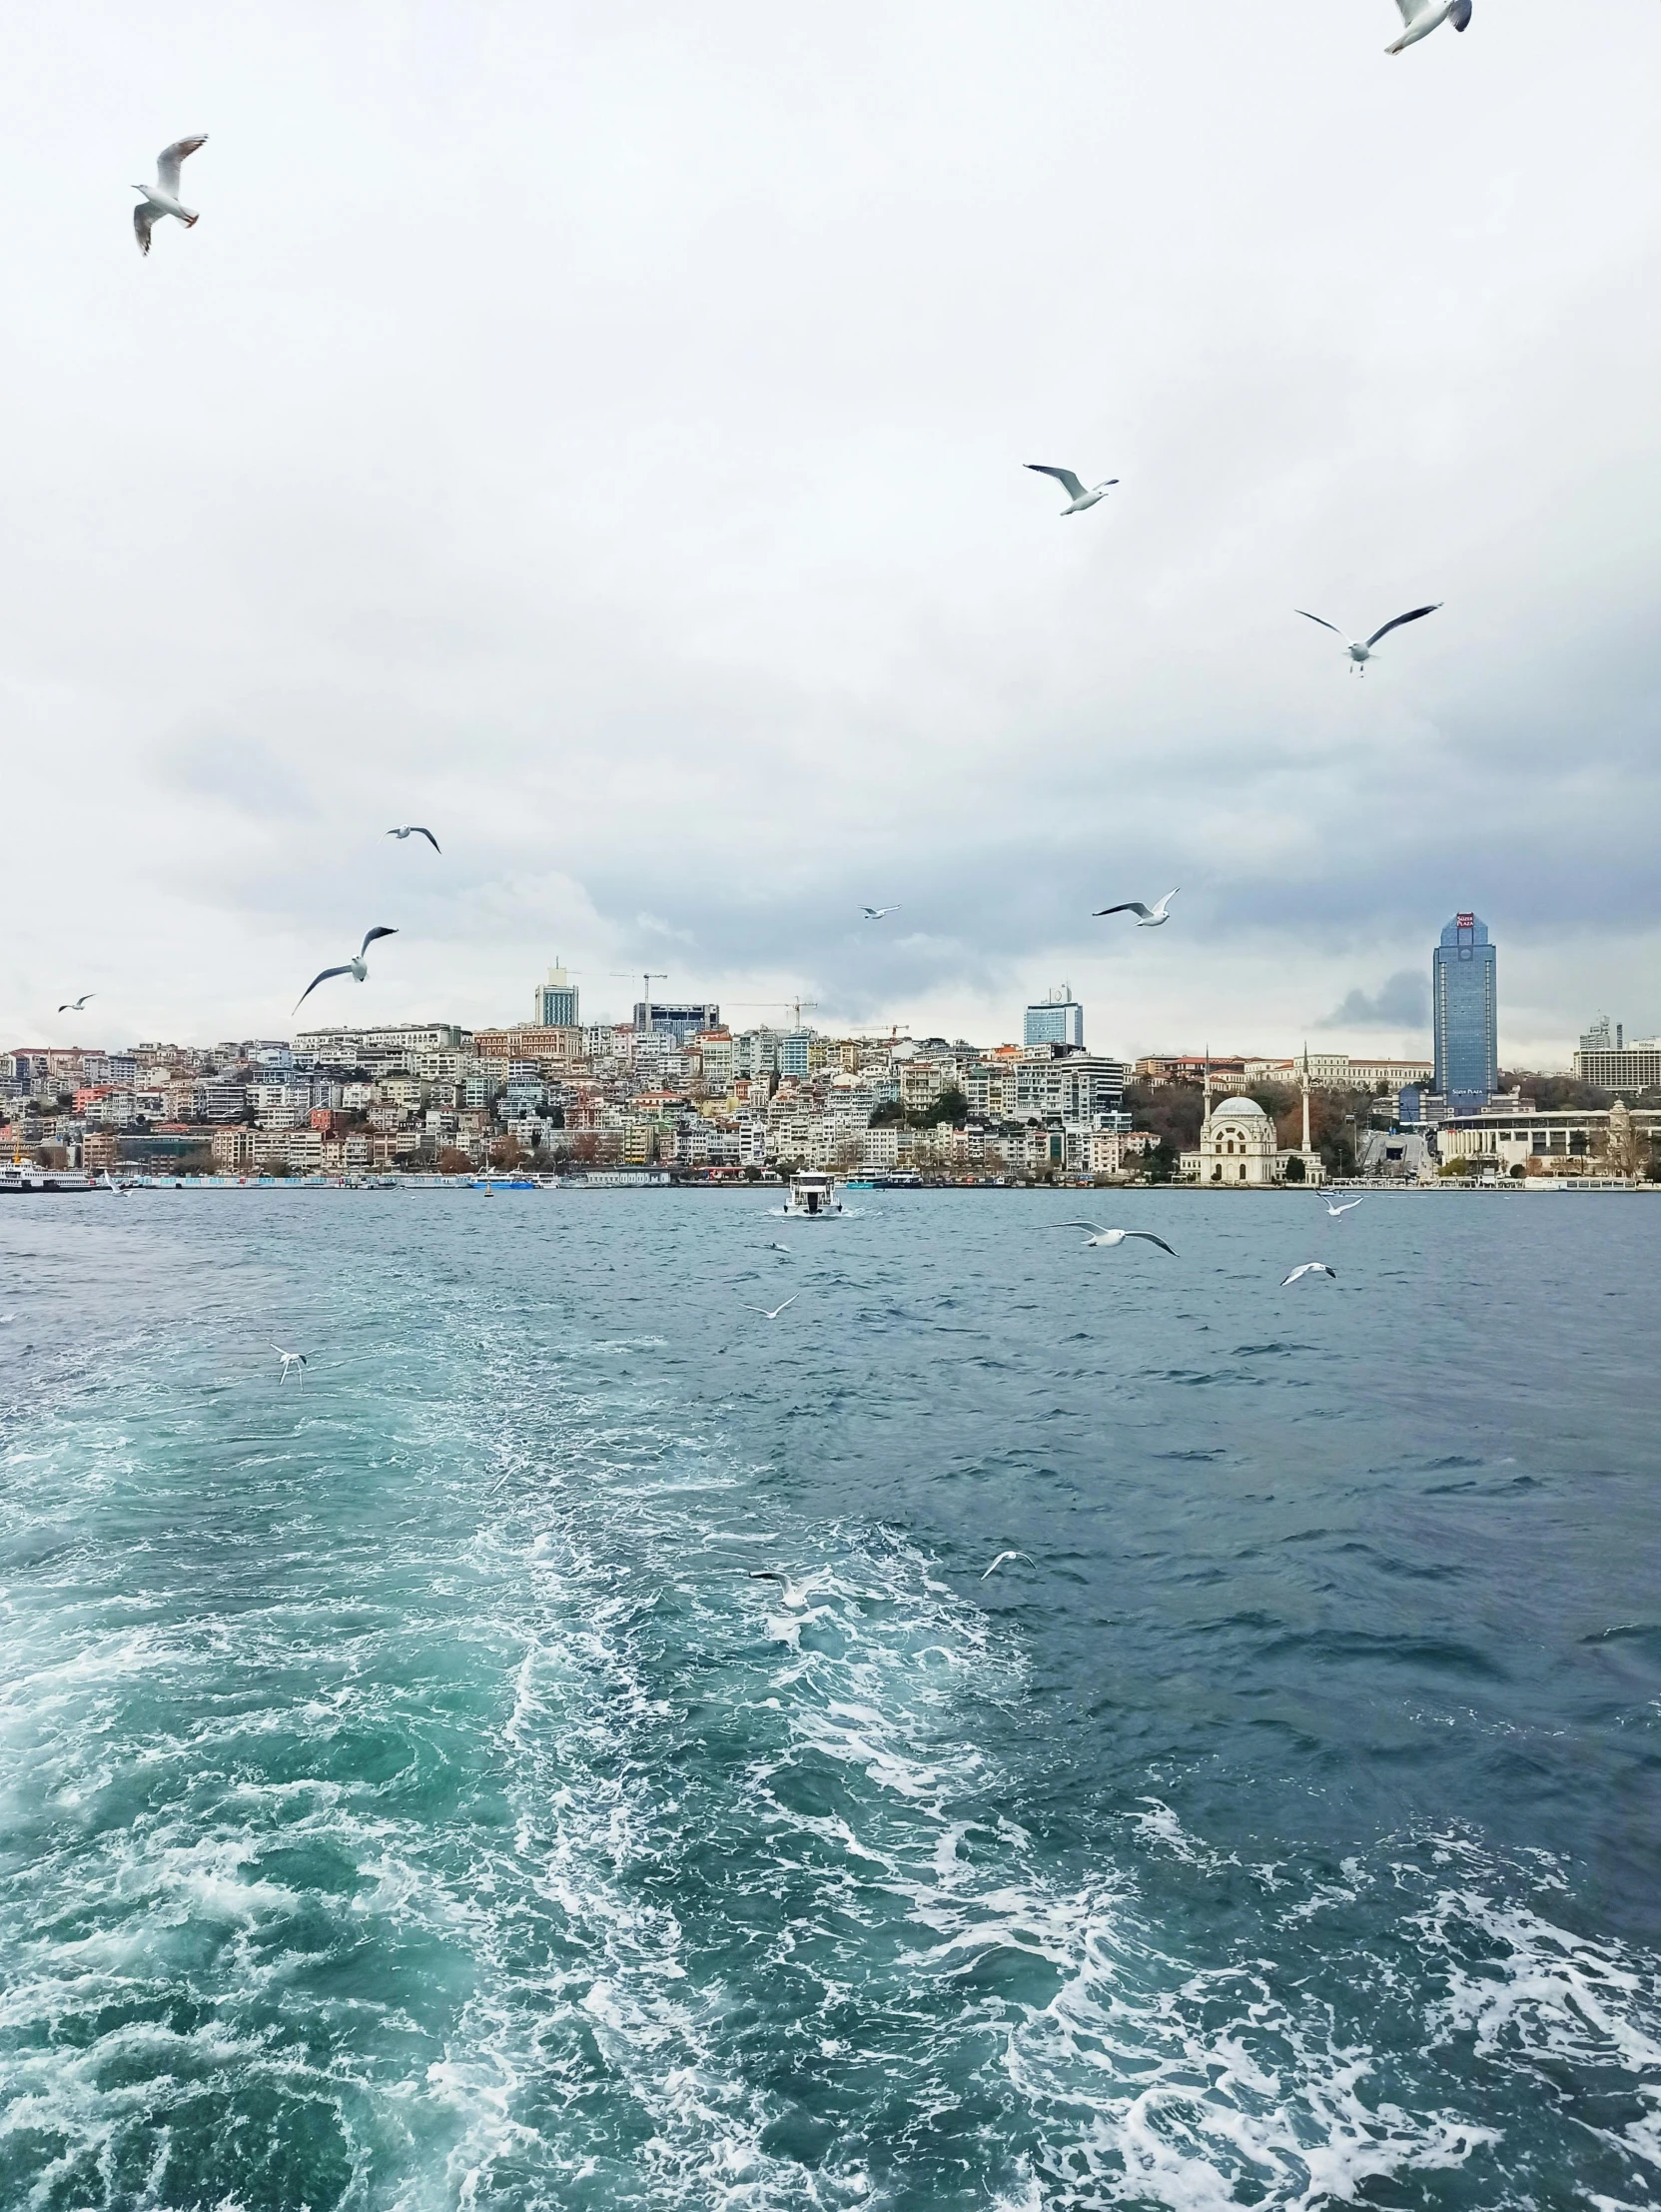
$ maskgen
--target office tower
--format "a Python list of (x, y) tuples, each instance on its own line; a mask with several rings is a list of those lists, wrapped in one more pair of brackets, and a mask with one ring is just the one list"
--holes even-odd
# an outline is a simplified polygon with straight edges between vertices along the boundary
[(536, 989), (533, 1019), (537, 1025), (548, 1027), (574, 1027), (579, 1025), (578, 1008), (578, 993), (562, 965), (549, 968), (546, 983)]
[(1064, 984), (1060, 992), (1053, 992), (1043, 1001), (1027, 1005), (1024, 1016), (1023, 1043), (1028, 1047), (1055, 1045), (1082, 1049), (1084, 1044), (1082, 1005), (1073, 999), (1070, 985)]
[(1434, 1068), (1433, 1088), (1454, 1114), (1481, 1108), (1498, 1085), (1496, 954), (1485, 924), (1471, 912), (1458, 913), (1444, 928), (1433, 954), (1432, 997)]

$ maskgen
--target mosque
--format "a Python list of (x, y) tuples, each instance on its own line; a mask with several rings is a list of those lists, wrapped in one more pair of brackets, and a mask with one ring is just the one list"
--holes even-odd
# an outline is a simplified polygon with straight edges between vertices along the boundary
[(1313, 1185), (1325, 1180), (1322, 1162), (1310, 1143), (1308, 1070), (1302, 1071), (1302, 1141), (1300, 1149), (1279, 1149), (1274, 1122), (1253, 1099), (1228, 1096), (1214, 1106), (1212, 1076), (1208, 1065), (1205, 1077), (1205, 1113), (1198, 1150), (1180, 1155), (1180, 1172), (1184, 1179), (1206, 1185), (1260, 1187), (1285, 1183), (1289, 1162), (1301, 1161), (1303, 1182)]

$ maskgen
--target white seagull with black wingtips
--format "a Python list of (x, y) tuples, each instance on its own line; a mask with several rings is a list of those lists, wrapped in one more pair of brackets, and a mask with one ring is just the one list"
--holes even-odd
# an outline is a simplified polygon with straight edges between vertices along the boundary
[(1463, 32), (1469, 25), (1472, 15), (1472, 0), (1395, 0), (1405, 28), (1401, 36), (1384, 50), (1390, 54), (1397, 54), (1426, 36), (1444, 22), (1451, 22), (1456, 31)]
[(182, 162), (208, 142), (205, 134), (180, 139), (164, 149), (157, 160), (157, 183), (155, 187), (139, 184), (132, 187), (144, 197), (133, 213), (134, 227), (140, 252), (148, 258), (154, 224), (164, 216), (172, 216), (188, 227), (194, 227), (200, 216), (178, 200)]
[[(1360, 669), (1364, 675), (1364, 663), (1375, 655), (1372, 649), (1389, 631), (1439, 610), (1443, 602), (1435, 602), (1411, 610), (1391, 619), (1363, 640), (1345, 640), (1345, 648), (1351, 663), (1350, 673)], [(1343, 637), (1343, 632), (1330, 622), (1303, 609), (1293, 609), (1301, 615)]]
[(1118, 484), (1118, 479), (1107, 480), (1088, 489), (1072, 470), (1048, 465), (1028, 464), (1027, 469), (1053, 477), (1069, 495), (1070, 505), (1061, 511), (1063, 517), (1085, 512), (1105, 498), (1109, 490)]
[(351, 974), (359, 983), (367, 980), (368, 970), (364, 956), (370, 943), (399, 932), (393, 927), (378, 926), (370, 929), (366, 934), (359, 954), (345, 963), (320, 971), (296, 1004), (296, 1008), (324, 981), (337, 976)]
[(1049, 1225), (1061, 1229), (1082, 1229), (1089, 1232), (1084, 1243), (1086, 1247), (1115, 1248), (1128, 1239), (1135, 1239), (1151, 1242), (1176, 1258), (1175, 1250), (1160, 1237), (1150, 1231), (1118, 1228), (1107, 1228), (1093, 1222), (1078, 1220)]
[(1171, 918), (1169, 911), (1171, 902), (1179, 893), (1179, 887), (1171, 890), (1151, 908), (1140, 900), (1122, 902), (1094, 912), (1096, 919), (1128, 910), (1139, 916), (1138, 927), (1160, 927)]

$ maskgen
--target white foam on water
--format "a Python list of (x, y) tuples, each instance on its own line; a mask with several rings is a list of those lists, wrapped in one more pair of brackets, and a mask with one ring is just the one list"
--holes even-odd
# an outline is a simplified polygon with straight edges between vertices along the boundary
[[(1357, 1857), (1311, 1886), (1289, 1864), (1246, 1870), (1151, 1796), (1085, 1851), (1060, 1855), (1021, 1817), (1032, 1712), (1022, 1642), (897, 1533), (765, 1507), (773, 1585), (750, 1582), (739, 1506), (757, 1484), (710, 1433), (668, 1418), (651, 1385), (527, 1374), (505, 1337), (398, 1460), (399, 1586), (336, 1590), (190, 1623), (66, 1627), (48, 1652), (24, 1621), (0, 1645), (50, 1692), (19, 1719), (17, 1820), (50, 1796), (64, 1809), (8, 1900), (28, 1907), (0, 1937), (0, 2140), (30, 2158), (29, 2204), (61, 2203), (145, 2146), (145, 2203), (270, 2207), (270, 2197), (230, 2171), (183, 2192), (183, 2121), (207, 2081), (234, 2113), (256, 2097), (330, 2113), (341, 2147), (334, 2212), (552, 2212), (575, 2204), (685, 2212), (831, 2212), (909, 2200), (1061, 2212), (1118, 2204), (1312, 2212), (1503, 2153), (1502, 2130), (1474, 2118), (1473, 2069), (1553, 2063), (1617, 2075), (1640, 2109), (1602, 2136), (1612, 2155), (1654, 2163), (1660, 2054), (1653, 1962), (1569, 1936), (1508, 1896), (1500, 1872), (1452, 1838), (1432, 1876)], [(1198, 1891), (1230, 1877), (1259, 1900), (1261, 1941), (1319, 1962), (1326, 1919), (1385, 1898), (1424, 1954), (1423, 1984), (1379, 1979), (1420, 2039), (1387, 2052), (1327, 1992), (1192, 1919), (1173, 1933), (1151, 1902), (1162, 1872)], [(131, 1792), (126, 1820), (93, 1827), (79, 1808), (113, 1788)], [(192, 2025), (116, 2013), (185, 1996), (206, 2016)], [(306, 1873), (311, 1851), (348, 1870), (336, 1892)], [(376, 1752), (374, 1780), (336, 1752), (362, 1737)], [(344, 1639), (335, 1623), (357, 1606), (380, 1609)]]

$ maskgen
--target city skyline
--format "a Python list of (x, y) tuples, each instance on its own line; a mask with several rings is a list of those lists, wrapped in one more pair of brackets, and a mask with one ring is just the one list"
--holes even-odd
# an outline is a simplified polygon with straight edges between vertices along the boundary
[[(734, 1011), (723, 1016), (719, 996), (633, 1000), (626, 1014), (604, 1002), (582, 1014), (578, 975), (561, 962), (550, 964), (531, 994), (531, 1012), (459, 1019), (459, 1027), (470, 1032), (533, 1025), (644, 1030), (686, 1038), (702, 1028), (872, 1037), (883, 1033), (964, 1040), (986, 1049), (1019, 1044), (1089, 1045), (1083, 996), (1069, 983), (1027, 997), (1014, 1020), (1011, 1007), (994, 1008), (979, 1029), (838, 1018), (801, 992), (777, 999), (728, 1001)], [(1391, 1058), (1432, 1060), (1438, 1049), (1437, 977), (1449, 943), (1461, 923), (1473, 923), (1492, 968), (1487, 925), (1464, 912), (1443, 928), (1426, 972), (1399, 971), (1386, 980), (1380, 997), (1418, 995), (1425, 1018), (1418, 1024), (1375, 1018), (1352, 1022), (1314, 1021), (1295, 1034), (1247, 1011), (1218, 1037), (1246, 1034), (1262, 1050), (1284, 1059), (1302, 1052), (1347, 1054), (1360, 1061)], [(317, 1029), (356, 1030), (456, 1019), (450, 1011), (436, 1016), (428, 1003), (393, 1013), (372, 999), (360, 1003), (345, 984), (329, 1003), (309, 1005), (306, 1018), (272, 1026), (268, 1035), (285, 1040)], [(1205, 1049), (1192, 1033), (1179, 1038), (1170, 1021), (1155, 1036), (1126, 1043), (1116, 1036), (1099, 1034), (1094, 1044), (1131, 1062)], [(67, 1035), (54, 1024), (36, 1034), (17, 1032), (1, 1050), (126, 1050), (133, 1039), (107, 1046), (87, 1043), (89, 1013), (82, 1009)], [(1506, 1051), (1501, 1003), (1498, 1048), (1491, 1065), (1565, 1071), (1589, 1038), (1582, 1027), (1568, 1047), (1549, 1060)], [(266, 1032), (231, 1023), (211, 1033), (175, 1032), (167, 1041), (197, 1050), (218, 1045), (231, 1029), (243, 1040)], [(1207, 1018), (1189, 1028), (1210, 1036), (1215, 1024)]]
[[(1502, 1057), (1565, 1062), (1590, 1004), (1623, 1003), (1635, 1030), (1658, 1029), (1645, 638), (1661, 442), (1648, 401), (1655, 180), (1645, 61), (1661, 59), (1661, 16), (1618, 0), (1563, 43), (1546, 0), (1514, 0), (1482, 33), (1357, 74), (1349, 13), (1306, 4), (1283, 46), (1239, 11), (927, 9), (820, 30), (742, 0), (696, 31), (660, 13), (596, 20), (573, 46), (545, 13), (507, 4), (484, 25), (338, 21), (273, 55), (255, 25), (187, 0), (160, 26), (95, 0), (72, 55), (45, 18), (14, 25), (5, 90), (21, 205), (0, 394), (32, 433), (14, 457), (15, 553), (0, 615), (8, 695), (7, 811), (30, 828), (9, 861), (0, 1033), (35, 1037), (75, 995), (131, 1036), (278, 1029), (304, 982), (375, 920), (398, 927), (365, 989), (386, 1019), (447, 1007), (507, 1019), (554, 946), (591, 994), (612, 969), (670, 970), (668, 988), (720, 1000), (816, 998), (829, 1019), (970, 1034), (1067, 974), (1126, 1052), (1227, 1030), (1404, 1044), (1396, 977), (1420, 971), (1424, 915), (1474, 902), (1507, 943)], [(205, 215), (182, 251), (140, 259), (108, 193), (153, 161), (160, 115), (212, 133), (190, 172)], [(1323, 656), (1292, 609), (1407, 605), (1446, 604), (1360, 684)], [(296, 143), (330, 145), (331, 221), (271, 230), (268, 192)], [(1355, 256), (1377, 175), (1407, 161), (1442, 220)], [(458, 148), (421, 227), (391, 220), (428, 177), (434, 120), (456, 98), (502, 122)], [(1066, 525), (1025, 462), (1063, 452), (1119, 489)], [(1057, 132), (1056, 84), (1109, 87), (1115, 130)], [(1169, 928), (1119, 932), (1091, 909), (1182, 883)], [(1599, 406), (1564, 406), (1563, 323)], [(385, 836), (405, 821), (431, 823), (444, 851)]]

